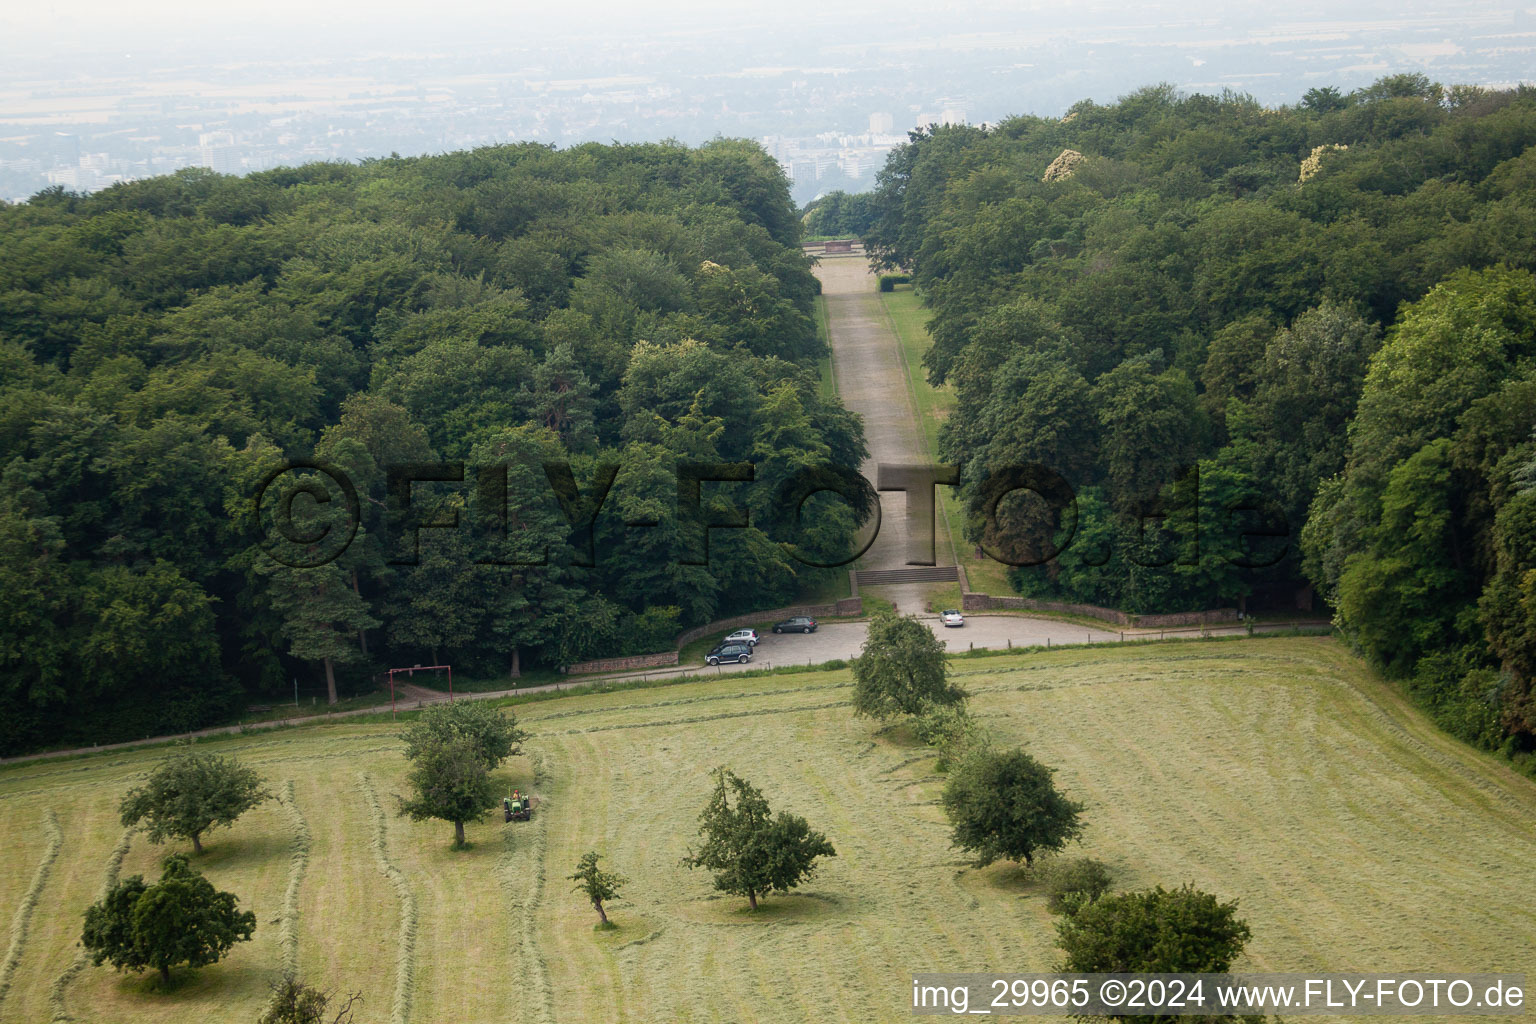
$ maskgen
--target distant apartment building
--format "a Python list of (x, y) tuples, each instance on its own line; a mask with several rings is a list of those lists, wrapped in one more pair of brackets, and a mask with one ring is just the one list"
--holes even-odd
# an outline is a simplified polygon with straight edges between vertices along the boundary
[(201, 165), (222, 174), (239, 174), (243, 170), (239, 153), (235, 147), (235, 139), (232, 131), (220, 130), (200, 134), (199, 141)]
[(50, 184), (60, 186), (69, 191), (76, 192), (90, 192), (96, 189), (96, 172), (89, 168), (76, 166), (51, 169), (45, 175)]
[(70, 191), (84, 193), (92, 192), (124, 180), (122, 174), (112, 173), (111, 160), (108, 153), (87, 153), (78, 155), (74, 166), (55, 167), (44, 174), (49, 184), (61, 186)]
[(877, 112), (869, 114), (869, 134), (873, 136), (890, 135), (894, 130), (894, 119), (892, 114), (884, 112)]
[(797, 183), (804, 183), (814, 181), (820, 177), (816, 160), (812, 158), (799, 158), (788, 162), (787, 168), (791, 179)]

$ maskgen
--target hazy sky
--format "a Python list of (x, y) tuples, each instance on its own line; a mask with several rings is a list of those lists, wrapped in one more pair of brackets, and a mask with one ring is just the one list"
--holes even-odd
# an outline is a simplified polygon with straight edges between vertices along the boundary
[(818, 19), (840, 13), (855, 15), (870, 5), (859, 3), (826, 5), (794, 0), (780, 3), (744, 2), (737, 0), (668, 0), (640, 4), (618, 0), (562, 0), (555, 2), (463, 0), (438, 5), (414, 0), (262, 0), (256, 4), (212, 3), (203, 0), (79, 0), (67, 3), (32, 4), (12, 1), (0, 5), (0, 30), (9, 45), (57, 50), (119, 38), (142, 44), (158, 38), (199, 37), (237, 49), (248, 43), (253, 30), (262, 41), (288, 36), (298, 42), (314, 34), (355, 38), (373, 45), (439, 44), (456, 38), (483, 42), (488, 35), (514, 40), (526, 34), (557, 34), (566, 38), (586, 32), (609, 33), (617, 30), (706, 31), (734, 27), (757, 20), (774, 21), (789, 27), (802, 18)]
[(200, 0), (81, 0), (43, 3), (0, 2), (0, 49), (37, 56), (58, 56), (97, 49), (139, 46), (162, 51), (194, 44), (233, 54), (285, 45), (306, 51), (322, 40), (330, 46), (402, 48), (549, 41), (568, 45), (584, 36), (699, 34), (752, 30), (823, 46), (840, 36), (852, 41), (920, 29), (943, 35), (1025, 30), (1033, 23), (1092, 25), (1170, 23), (1211, 26), (1294, 22), (1316, 18), (1413, 18), (1415, 10), (1441, 10), (1427, 2), (1392, 3), (1357, 0), (1345, 6), (1314, 0), (1261, 9), (1224, 0), (1134, 3), (1054, 3), (1041, 0), (903, 4), (870, 0), (559, 0), (459, 0), (438, 4), (410, 0), (267, 0), (246, 4)]

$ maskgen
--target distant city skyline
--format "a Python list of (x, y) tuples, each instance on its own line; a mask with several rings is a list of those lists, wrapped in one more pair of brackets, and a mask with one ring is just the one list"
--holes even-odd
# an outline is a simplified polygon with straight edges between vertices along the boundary
[(312, 5), (280, 0), (257, 9), (212, 11), (174, 0), (123, 7), (89, 0), (53, 10), (12, 5), (0, 14), (0, 135), (0, 198), (20, 199), (51, 183), (82, 191), (193, 165), (236, 174), (292, 163), (428, 153), (512, 141), (570, 144), (674, 138), (693, 145), (718, 135), (756, 138), (786, 165), (801, 203), (826, 188), (868, 188), (887, 151), (918, 124), (995, 121), (1012, 114), (1059, 115), (1081, 98), (1107, 102), (1144, 85), (1168, 82), (1186, 92), (1244, 91), (1269, 104), (1295, 102), (1312, 85), (1356, 88), (1386, 74), (1417, 70), (1446, 83), (1507, 85), (1532, 78), (1536, 17), (1529, 9), (1461, 1), (1439, 6), (1299, 4), (1277, 13), (1234, 10), (1212, 4), (1138, 6), (954, 5), (898, 12), (873, 4), (744, 6), (682, 2), (650, 7), (592, 2), (524, 8), (474, 3), (439, 12), (401, 3)]

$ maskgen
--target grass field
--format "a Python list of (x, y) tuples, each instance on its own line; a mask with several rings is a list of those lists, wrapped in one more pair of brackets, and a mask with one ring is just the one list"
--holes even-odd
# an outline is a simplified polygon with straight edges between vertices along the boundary
[[(405, 765), (388, 724), (323, 725), (207, 744), (258, 766), (280, 797), (211, 837), (197, 866), (258, 914), (256, 939), (162, 995), (144, 981), (79, 962), (80, 912), (118, 873), (156, 875), (164, 850), (135, 837), (125, 847), (115, 810), (119, 797), (161, 752), (101, 756), (0, 769), (0, 926), (10, 929), (0, 972), (0, 1022), (253, 1021), (271, 980), (286, 962), (323, 987), (364, 992), (363, 1021), (904, 1021), (912, 970), (1050, 970), (1055, 960), (1053, 921), (1029, 881), (1008, 865), (972, 871), (948, 847), (931, 759), (900, 730), (881, 731), (850, 716), (847, 671), (740, 678), (550, 700), (518, 709), (533, 737), (500, 777), (545, 799), (532, 823), (471, 825), (472, 851), (453, 853), (449, 824), (413, 824), (392, 813)], [(1261, 638), (1041, 652), (953, 662), (987, 727), (1059, 768), (1059, 785), (1088, 806), (1082, 851), (1108, 861), (1123, 888), (1189, 882), (1238, 901), (1254, 932), (1244, 967), (1271, 970), (1535, 970), (1536, 785), (1446, 737), (1329, 638)], [(715, 897), (705, 876), (679, 867), (709, 789), (708, 769), (725, 762), (755, 782), (775, 805), (804, 814), (839, 850), (803, 890), (750, 915), (741, 900)], [(589, 848), (633, 880), (610, 912), (619, 929), (603, 933), (564, 877)]]
[[(911, 287), (899, 287), (891, 292), (879, 293), (880, 301), (898, 336), (907, 372), (907, 377), (929, 455), (938, 462), (938, 429), (954, 408), (955, 397), (951, 388), (935, 388), (928, 381), (922, 358), (931, 343), (926, 327), (929, 314)], [(937, 488), (940, 499), (940, 523), (950, 534), (956, 559), (964, 568), (973, 591), (998, 595), (1013, 594), (1007, 578), (1007, 566), (983, 555), (979, 558), (963, 536), (963, 507), (952, 487)], [(954, 606), (958, 606), (958, 587), (954, 587)], [(948, 598), (935, 594), (935, 599), (942, 601)]]

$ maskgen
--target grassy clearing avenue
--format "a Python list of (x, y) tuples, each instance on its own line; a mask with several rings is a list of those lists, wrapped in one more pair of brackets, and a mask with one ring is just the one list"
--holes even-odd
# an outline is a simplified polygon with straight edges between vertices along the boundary
[[(1057, 959), (1053, 923), (1038, 887), (1005, 862), (976, 872), (948, 846), (931, 754), (902, 730), (883, 731), (852, 715), (847, 670), (733, 679), (560, 699), (519, 707), (527, 751), (495, 775), (499, 786), (531, 789), (543, 799), (533, 822), (504, 825), (498, 816), (468, 828), (472, 850), (454, 853), (442, 822), (415, 823), (375, 809), (406, 789), (399, 731), (380, 724), (320, 726), (210, 744), (260, 770), (283, 800), (266, 802), (209, 838), (197, 868), (258, 916), (255, 939), (161, 995), (144, 980), (89, 966), (72, 974), (82, 913), (112, 873), (156, 875), (165, 852), (136, 836), (122, 857), (116, 804), (163, 750), (22, 766), (0, 770), (0, 922), (24, 926), (0, 1021), (253, 1021), (287, 958), (319, 986), (364, 993), (361, 1021), (903, 1021), (911, 970), (1048, 970)], [(1357, 969), (1536, 970), (1536, 924), (1525, 897), (1536, 888), (1536, 786), (1443, 735), (1329, 638), (1261, 638), (960, 659), (952, 667), (988, 730), (1055, 767), (1062, 790), (1086, 804), (1081, 852), (1109, 863), (1118, 889), (1189, 883), (1238, 901), (1254, 932), (1243, 967), (1272, 970)], [(756, 916), (680, 865), (712, 787), (710, 767), (737, 764), (773, 803), (807, 816), (838, 848), (801, 891), (767, 899)], [(594, 933), (592, 906), (564, 878), (589, 849), (630, 882), (606, 908), (617, 929)], [(33, 892), (56, 818), (63, 838), (39, 891)]]

